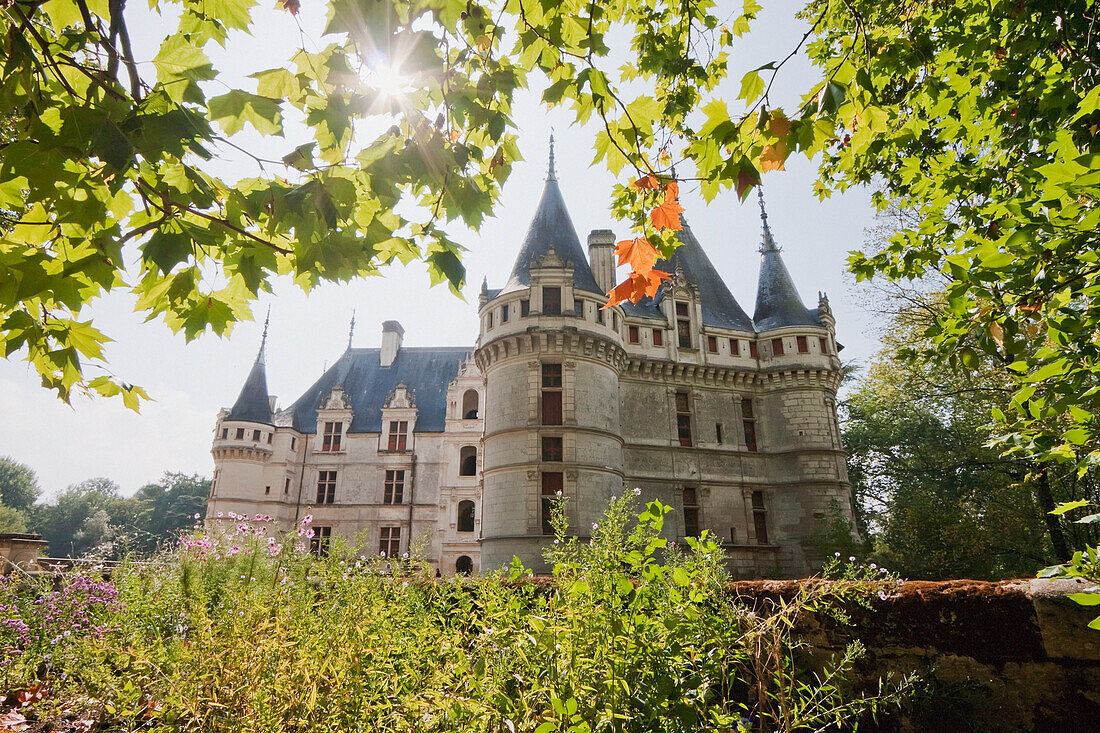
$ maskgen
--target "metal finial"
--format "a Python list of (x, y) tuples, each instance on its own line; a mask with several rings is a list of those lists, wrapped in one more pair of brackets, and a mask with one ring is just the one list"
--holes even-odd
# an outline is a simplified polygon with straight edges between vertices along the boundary
[(769, 224), (765, 206), (762, 186), (758, 184), (758, 196), (763, 228), (763, 240), (760, 252), (779, 251), (774, 239)]
[(260, 348), (257, 355), (256, 361), (261, 364), (265, 364), (265, 355), (266, 343), (270, 319), (270, 304), (268, 307), (263, 330)]
[(355, 310), (353, 309), (350, 322), (349, 331), (348, 344), (347, 348), (350, 350), (352, 347), (352, 341), (354, 332), (355, 324)]
[(552, 129), (549, 140), (549, 165), (547, 181), (556, 180), (554, 143), (554, 138), (553, 129)]

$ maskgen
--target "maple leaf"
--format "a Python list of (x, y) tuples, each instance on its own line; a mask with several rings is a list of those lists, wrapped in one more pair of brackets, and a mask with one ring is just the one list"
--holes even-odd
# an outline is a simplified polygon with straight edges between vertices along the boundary
[(639, 189), (656, 189), (659, 187), (659, 183), (656, 177), (652, 174), (647, 174), (631, 184), (631, 185)]
[(659, 258), (659, 253), (645, 237), (618, 241), (615, 252), (618, 256), (618, 265), (629, 265), (633, 273), (642, 273), (650, 271)]
[[(665, 201), (650, 212), (650, 218), (654, 226), (658, 229), (682, 230), (682, 225), (680, 219), (680, 213), (684, 211), (684, 207), (680, 206), (676, 198), (666, 195)], [(675, 183), (669, 183), (670, 187), (675, 186)]]
[(627, 279), (620, 283), (608, 293), (608, 302), (601, 308), (606, 309), (628, 300), (632, 303), (637, 303), (644, 297), (654, 297), (659, 289), (661, 284), (665, 280), (670, 280), (672, 276), (662, 271), (652, 269), (644, 273), (632, 272)]
[(786, 145), (782, 140), (773, 145), (765, 145), (762, 150), (759, 160), (761, 172), (778, 171), (785, 171)]
[(284, 9), (288, 11), (293, 15), (297, 15), (300, 9), (300, 0), (282, 0), (282, 4)]
[(768, 122), (768, 126), (770, 133), (780, 138), (786, 137), (789, 133), (791, 128), (791, 121), (779, 112), (772, 112)]
[(666, 202), (672, 200), (678, 199), (678, 184), (675, 180), (667, 182), (665, 190), (665, 196)]
[(746, 165), (741, 167), (738, 173), (736, 183), (736, 190), (739, 198), (743, 200), (748, 192), (754, 187), (760, 183), (759, 173), (754, 169)]

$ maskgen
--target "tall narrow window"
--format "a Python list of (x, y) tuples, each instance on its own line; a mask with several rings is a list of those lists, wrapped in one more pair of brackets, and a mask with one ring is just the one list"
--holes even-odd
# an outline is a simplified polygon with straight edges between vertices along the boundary
[(604, 313), (602, 308), (597, 307), (595, 311), (596, 315), (596, 324), (604, 324)]
[(541, 421), (543, 425), (562, 425), (562, 365), (558, 363), (543, 363), (542, 368)]
[(543, 472), (541, 476), (541, 517), (542, 533), (547, 536), (554, 533), (552, 525), (552, 512), (555, 500), (560, 494), (563, 488), (563, 474), (559, 472)]
[(406, 450), (408, 425), (407, 421), (390, 421), (388, 438), (387, 449), (391, 451), (402, 451)]
[(653, 329), (652, 334), (653, 342), (654, 346), (663, 346), (663, 330), (659, 329)]
[(341, 449), (343, 422), (325, 422), (322, 441), (322, 451), (327, 452), (335, 452)]
[(458, 506), (457, 527), (457, 532), (473, 532), (475, 523), (475, 503), (469, 500), (465, 500), (460, 502)]
[(520, 317), (528, 317), (530, 312), (530, 301), (527, 299), (522, 299), (520, 302)]
[(628, 328), (628, 339), (629, 343), (634, 344), (638, 344), (640, 341), (640, 334), (638, 326), (630, 325)]
[(381, 554), (387, 557), (396, 557), (400, 555), (401, 527), (382, 527), (380, 530), (380, 539), (379, 550)]
[(501, 305), (501, 313), (500, 322), (505, 323), (509, 321), (509, 305)]
[(736, 356), (740, 354), (740, 343), (738, 339), (734, 338), (730, 338), (729, 343), (730, 355)]
[(574, 299), (574, 312), (577, 317), (581, 318), (585, 318), (584, 307), (584, 301), (581, 299)]
[(772, 352), (773, 356), (780, 356), (784, 355), (784, 343), (782, 338), (776, 338), (771, 340)]
[(477, 472), (477, 450), (475, 446), (463, 446), (460, 451), (460, 465), (459, 476), (475, 476)]
[(559, 462), (563, 460), (563, 444), (562, 437), (558, 436), (543, 436), (541, 439), (541, 456), (543, 461), (555, 462)]
[(493, 312), (489, 311), (486, 316), (487, 330), (491, 330), (493, 328), (494, 324)]
[(462, 407), (463, 419), (477, 419), (479, 414), (479, 395), (476, 389), (469, 389), (464, 392)]
[(316, 500), (318, 504), (330, 504), (334, 502), (337, 472), (333, 470), (329, 471), (320, 471), (318, 475), (317, 496)]
[(691, 324), (688, 307), (688, 303), (676, 302), (675, 306), (678, 346), (681, 348), (691, 348)]
[(614, 332), (618, 332), (620, 327), (618, 314), (613, 312), (612, 315), (612, 325)]
[(723, 443), (723, 426), (721, 422), (715, 423), (715, 427), (716, 443), (720, 445)]
[(386, 470), (385, 475), (383, 504), (399, 504), (403, 503), (403, 491), (405, 476), (405, 470)]
[(290, 488), (291, 478), (286, 476), (284, 484), (284, 495), (289, 495), (289, 490)]
[(265, 495), (270, 495), (271, 491), (271, 487), (272, 486), (268, 485), (266, 486), (265, 487)]
[(809, 352), (807, 336), (796, 336), (797, 349), (798, 353), (803, 354)]
[(291, 450), (295, 450), (296, 448), (296, 437), (291, 437)]
[(543, 302), (542, 313), (545, 315), (561, 315), (561, 289), (558, 287), (542, 287), (542, 298)]
[(769, 544), (768, 537), (766, 515), (766, 510), (764, 504), (763, 491), (752, 491), (751, 500), (755, 534), (757, 544)]
[(757, 452), (757, 443), (755, 425), (754, 407), (751, 399), (746, 398), (741, 401), (744, 434), (746, 449), (751, 452)]
[(259, 430), (254, 430), (252, 440), (255, 442), (259, 442), (261, 438), (261, 431)]
[(697, 537), (700, 533), (699, 508), (696, 490), (693, 488), (683, 488), (684, 534), (685, 537)]
[(828, 339), (825, 337), (819, 337), (819, 342), (820, 350), (822, 354), (829, 354), (828, 343)]
[(758, 358), (759, 356), (758, 347), (757, 342), (753, 341), (749, 341), (749, 352), (751, 358)]
[(675, 399), (678, 437), (681, 446), (692, 446), (691, 420), (689, 395), (685, 392), (676, 392)]
[(229, 429), (227, 428), (223, 428), (221, 432), (221, 438), (224, 439), (228, 439), (228, 435)]
[(707, 336), (707, 344), (708, 352), (713, 353), (718, 353), (718, 342), (716, 336)]
[(328, 551), (332, 533), (332, 526), (312, 526), (314, 534), (310, 539), (310, 551), (318, 557), (324, 556)]

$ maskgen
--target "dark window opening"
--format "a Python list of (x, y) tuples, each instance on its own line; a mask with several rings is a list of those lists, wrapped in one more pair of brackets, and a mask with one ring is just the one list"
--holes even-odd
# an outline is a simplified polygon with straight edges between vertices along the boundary
[(458, 532), (473, 532), (475, 524), (475, 503), (469, 500), (465, 500), (460, 502), (458, 506), (457, 529)]
[(559, 363), (544, 363), (541, 365), (542, 373), (542, 386), (545, 388), (562, 388), (562, 365)]
[(267, 442), (269, 445), (272, 444), (273, 440), (273, 433), (269, 433), (268, 435), (267, 433)]
[(235, 434), (235, 438), (239, 440), (243, 440), (245, 436), (245, 428), (237, 428)]
[(261, 438), (261, 431), (259, 430), (254, 430), (252, 440), (255, 442), (259, 442)]
[(312, 538), (310, 538), (310, 551), (318, 557), (324, 556), (328, 551), (332, 534), (332, 530), (331, 526), (315, 526), (312, 528), (314, 533)]
[(604, 324), (604, 313), (602, 308), (598, 307), (596, 309), (596, 324)]
[(722, 423), (716, 423), (715, 426), (716, 444), (723, 444), (723, 427)]
[(563, 474), (559, 472), (543, 472), (541, 476), (541, 527), (543, 535), (550, 535), (554, 534), (552, 523), (552, 515), (554, 504), (563, 491)]
[(758, 358), (759, 356), (757, 343), (754, 341), (750, 341), (749, 346), (750, 358)]
[(777, 338), (771, 340), (772, 352), (773, 356), (780, 356), (784, 355), (784, 343), (782, 338)]
[(265, 495), (270, 495), (271, 490), (271, 486), (270, 485), (266, 485), (268, 486), (265, 486)]
[(477, 419), (479, 414), (479, 395), (476, 390), (471, 389), (464, 392), (462, 405), (463, 419)]
[(528, 317), (530, 312), (530, 301), (527, 299), (522, 299), (520, 302), (520, 317)]
[(221, 438), (223, 439), (227, 439), (228, 437), (228, 428), (223, 428), (221, 432)]
[(730, 354), (736, 356), (740, 354), (739, 340), (734, 338), (729, 338), (729, 344)]
[(505, 323), (509, 321), (509, 305), (501, 305), (501, 313), (500, 322)]
[(493, 312), (489, 311), (486, 318), (487, 320), (487, 330), (491, 330), (494, 324), (493, 321)]
[(318, 504), (330, 504), (334, 502), (336, 484), (337, 472), (333, 470), (331, 471), (320, 471), (318, 475), (317, 496), (316, 500)]
[(663, 331), (659, 329), (653, 329), (652, 335), (653, 341), (654, 346), (663, 346)]
[(548, 461), (559, 462), (563, 460), (563, 439), (559, 436), (544, 436), (541, 440), (541, 453), (543, 461)]
[(548, 391), (544, 390), (542, 393), (542, 406), (541, 424), (546, 425), (563, 425), (562, 412), (562, 394), (560, 390), (556, 391)]
[(460, 452), (460, 467), (459, 476), (475, 476), (477, 472), (477, 449), (473, 446), (463, 446)]
[(763, 491), (753, 491), (751, 497), (751, 501), (753, 513), (754, 527), (757, 544), (768, 544), (768, 537), (766, 517), (766, 510), (764, 506)]
[(405, 470), (385, 470), (384, 491), (383, 504), (399, 504), (403, 503), (403, 489), (405, 477)]
[(543, 304), (542, 313), (545, 315), (561, 315), (561, 289), (558, 287), (542, 287), (542, 294)]
[(798, 353), (804, 354), (809, 352), (807, 336), (796, 336), (797, 349)]
[(829, 354), (828, 343), (828, 339), (824, 337), (819, 337), (819, 342), (820, 350), (822, 354)]
[(709, 353), (718, 353), (718, 342), (716, 336), (707, 336), (707, 345)]
[(285, 480), (284, 485), (284, 495), (288, 495), (290, 486), (291, 480), (288, 476)]
[(396, 557), (400, 555), (400, 549), (401, 527), (382, 527), (380, 530), (380, 539), (379, 550), (381, 554), (387, 557)]
[(291, 440), (291, 450), (295, 450), (296, 448), (296, 437), (292, 437)]
[(406, 451), (408, 423), (407, 421), (390, 421), (388, 438), (387, 449), (391, 451)]
[(691, 420), (689, 395), (685, 392), (677, 392), (675, 396), (677, 427), (677, 435), (681, 446), (688, 447), (692, 446)]
[(755, 426), (754, 408), (752, 400), (747, 398), (741, 400), (743, 427), (746, 449), (751, 452), (757, 452), (757, 442)]
[(700, 510), (698, 505), (697, 494), (695, 488), (684, 488), (682, 493), (683, 499), (684, 523), (684, 536), (689, 537), (697, 537), (700, 533)]
[(456, 574), (468, 576), (472, 574), (473, 570), (473, 560), (468, 556), (464, 555), (457, 558), (455, 565)]
[(340, 422), (325, 422), (324, 427), (322, 443), (322, 452), (332, 452), (341, 451), (342, 433), (343, 424)]
[(640, 342), (639, 327), (632, 325), (628, 327), (628, 341), (632, 344), (636, 344)]
[(581, 299), (574, 299), (574, 312), (576, 316), (583, 319), (585, 315), (584, 310), (584, 301)]

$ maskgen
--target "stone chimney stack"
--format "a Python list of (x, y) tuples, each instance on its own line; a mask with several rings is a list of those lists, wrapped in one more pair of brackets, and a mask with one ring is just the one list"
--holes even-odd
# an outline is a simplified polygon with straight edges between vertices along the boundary
[(615, 245), (614, 234), (611, 230), (603, 229), (601, 230), (592, 230), (588, 237), (589, 263), (597, 283), (605, 293), (611, 290), (616, 285), (615, 278), (614, 249)]
[(383, 330), (381, 346), (380, 363), (381, 367), (388, 367), (392, 365), (400, 349), (404, 332), (403, 328), (398, 321), (389, 320), (383, 322)]

